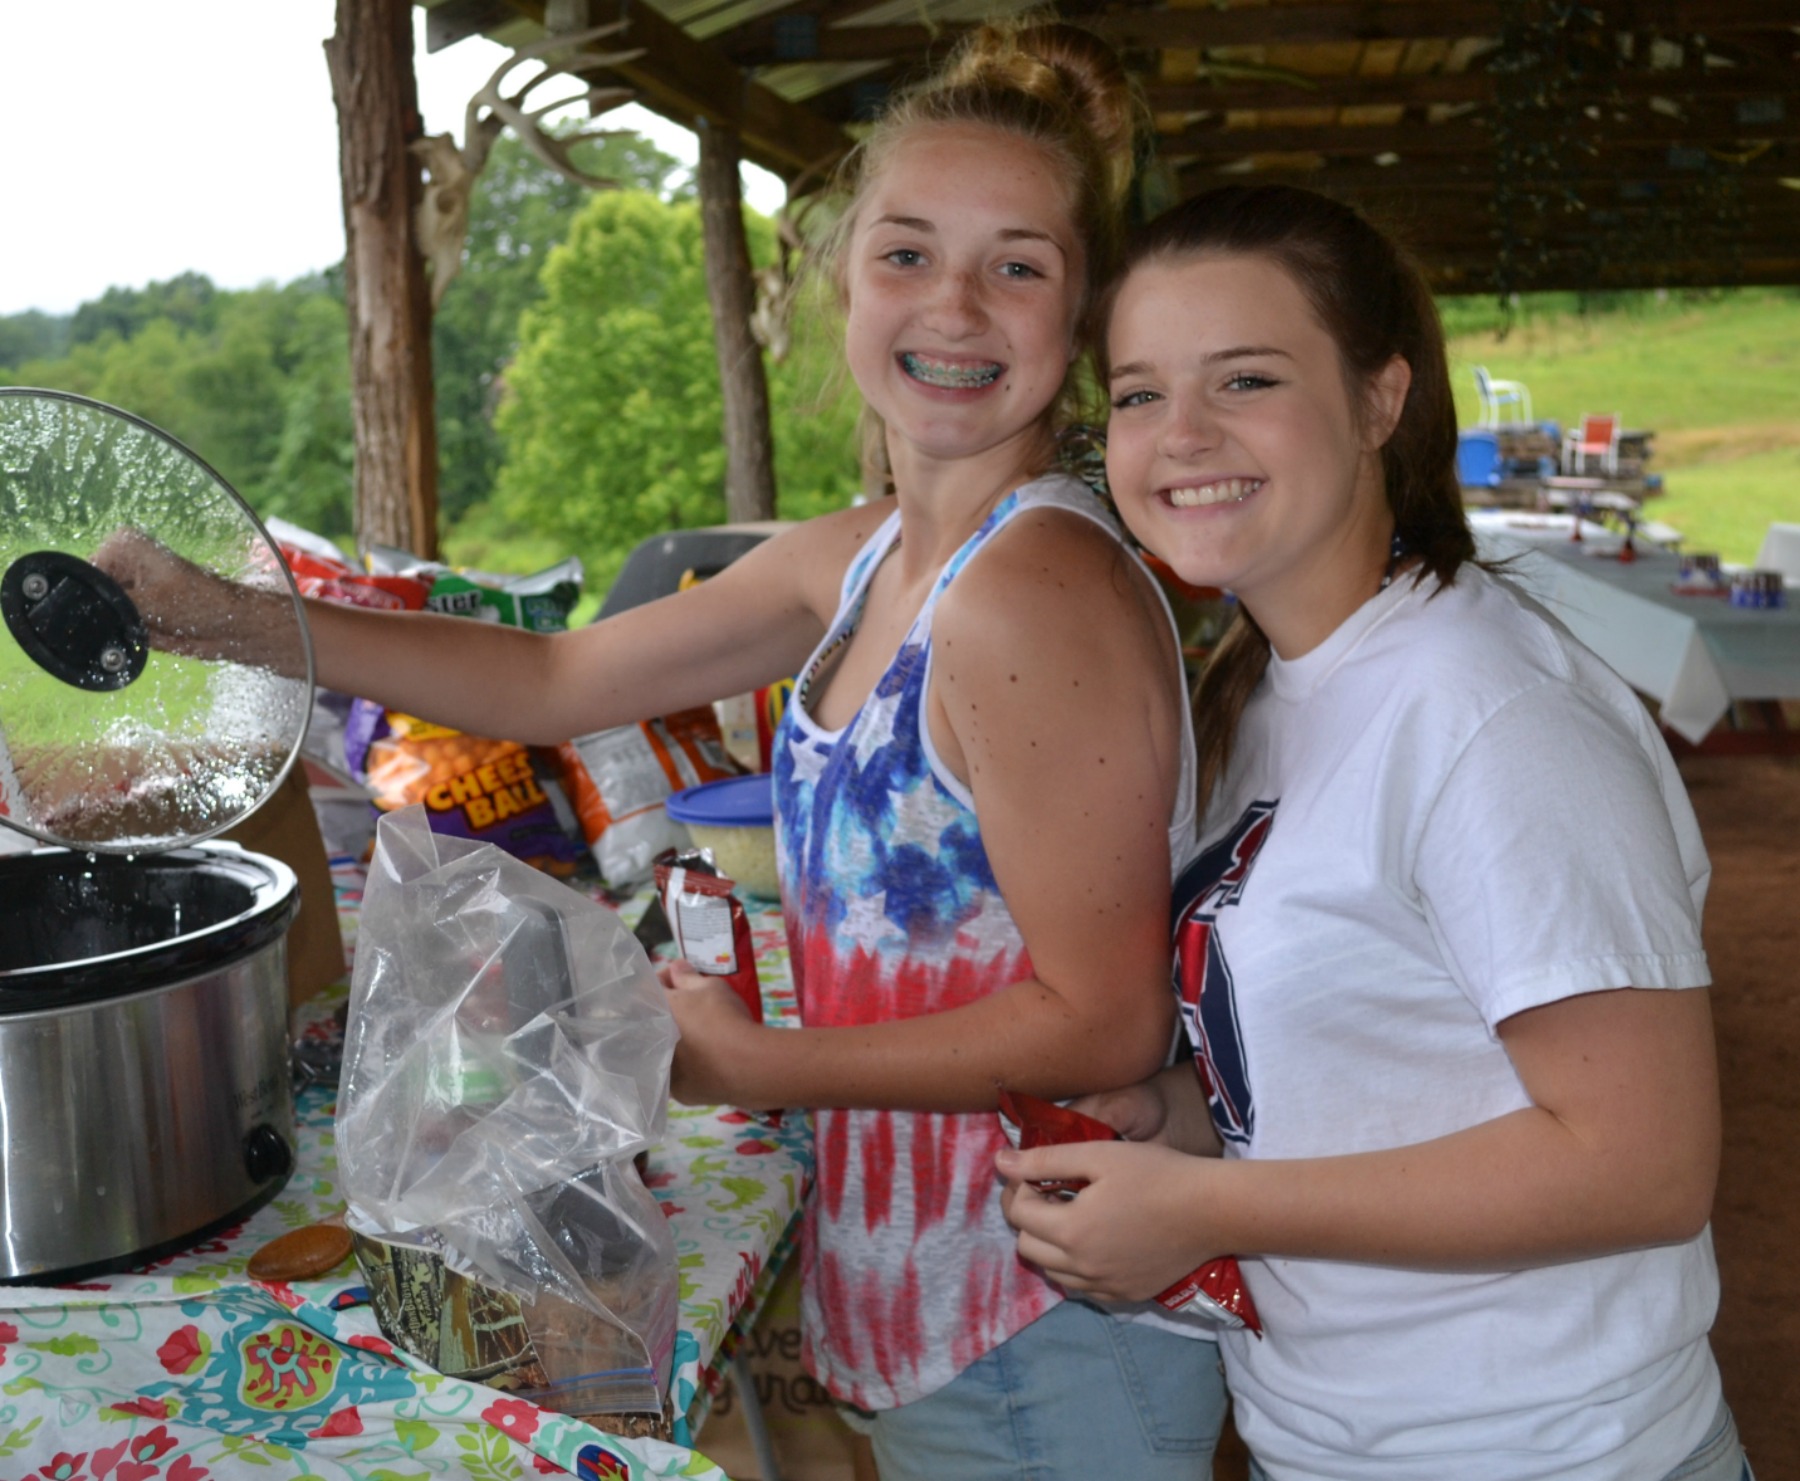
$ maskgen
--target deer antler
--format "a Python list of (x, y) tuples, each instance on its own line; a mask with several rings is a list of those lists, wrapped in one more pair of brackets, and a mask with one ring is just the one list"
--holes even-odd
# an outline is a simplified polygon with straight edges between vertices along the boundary
[[(624, 88), (592, 88), (531, 110), (524, 106), (530, 93), (549, 77), (566, 74), (574, 64), (595, 68), (618, 65), (642, 55), (642, 49), (602, 54), (578, 53), (576, 49), (622, 29), (628, 22), (617, 21), (582, 31), (549, 35), (513, 51), (471, 100), (466, 110), (463, 144), (448, 133), (424, 136), (411, 146), (424, 163), (428, 178), (415, 219), (416, 244), (429, 263), (433, 309), (437, 308), (460, 267), (473, 185), (486, 163), (495, 140), (509, 125), (539, 160), (573, 182), (594, 189), (617, 188), (617, 181), (583, 172), (571, 159), (572, 146), (616, 131), (586, 128), (559, 137), (543, 129), (545, 115), (584, 100), (597, 113), (630, 99), (631, 91)], [(535, 60), (543, 69), (510, 96), (502, 90), (512, 69)], [(573, 55), (552, 62), (561, 52)]]
[[(643, 56), (643, 48), (600, 54), (580, 53), (555, 62), (550, 59), (622, 30), (629, 22), (620, 20), (573, 33), (552, 34), (514, 50), (470, 101), (466, 113), (465, 140), (484, 135), (488, 142), (474, 168), (478, 172), (493, 139), (503, 127), (510, 126), (539, 160), (574, 182), (596, 189), (615, 188), (618, 182), (588, 174), (572, 164), (570, 148), (581, 141), (605, 136), (610, 130), (585, 129), (560, 137), (546, 132), (539, 122), (545, 115), (584, 100), (592, 112), (600, 112), (631, 99), (630, 89), (584, 87), (582, 92), (530, 110), (524, 107), (529, 94), (550, 77), (567, 74), (576, 62), (589, 69), (615, 66)], [(544, 68), (509, 97), (502, 89), (512, 69), (535, 60)]]
[(788, 202), (775, 215), (778, 244), (776, 261), (755, 271), (756, 299), (750, 318), (751, 334), (777, 364), (785, 360), (790, 347), (790, 328), (793, 309), (808, 263), (816, 252), (804, 233), (804, 223), (823, 198), (821, 193), (800, 194), (809, 177), (822, 173), (816, 165), (801, 174), (789, 185)]

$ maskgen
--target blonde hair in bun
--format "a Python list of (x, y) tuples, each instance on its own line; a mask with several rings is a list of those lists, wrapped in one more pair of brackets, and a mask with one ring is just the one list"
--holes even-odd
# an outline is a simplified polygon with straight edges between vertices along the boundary
[[(849, 202), (824, 245), (823, 256), (841, 293), (845, 285), (844, 252), (854, 231), (861, 201), (897, 147), (918, 128), (977, 124), (1010, 133), (1037, 145), (1058, 166), (1068, 185), (1072, 220), (1085, 255), (1085, 286), (1081, 321), (1083, 342), (1092, 341), (1091, 311), (1115, 271), (1122, 250), (1125, 203), (1133, 175), (1135, 143), (1144, 112), (1127, 74), (1107, 42), (1079, 27), (1039, 17), (1026, 16), (985, 24), (968, 35), (938, 72), (896, 97), (841, 166), (837, 183)], [(1076, 378), (1072, 370), (1052, 413), (1055, 426), (1065, 424), (1076, 416)], [(865, 451), (884, 464), (878, 421), (866, 414)]]

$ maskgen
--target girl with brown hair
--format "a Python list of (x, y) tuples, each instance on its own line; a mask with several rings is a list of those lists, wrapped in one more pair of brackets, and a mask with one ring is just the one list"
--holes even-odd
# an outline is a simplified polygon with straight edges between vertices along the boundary
[[(1709, 867), (1679, 776), (1642, 702), (1568, 633), (1476, 561), (1454, 470), (1456, 432), (1441, 331), (1422, 279), (1389, 240), (1343, 204), (1292, 187), (1233, 187), (1186, 202), (1145, 230), (1107, 307), (1108, 480), (1128, 527), (1185, 580), (1234, 591), (1241, 611), (1198, 690), (1203, 849), (1175, 890), (1175, 981), (1193, 1058), (1130, 1090), (1083, 1103), (1135, 1140), (1001, 1155), (1020, 1253), (1074, 1292), (1143, 1298), (1214, 1255), (1238, 1253), (1266, 1335), (1221, 1335), (1237, 1422), (1262, 1476), (1281, 1481), (1644, 1481), (1737, 1481), (1747, 1473), (1706, 1338), (1718, 1297), (1707, 1224), (1719, 1156), (1718, 1096), (1699, 920)], [(1047, 1201), (1027, 1185), (1038, 1179), (1089, 1179), (1071, 1203)]]

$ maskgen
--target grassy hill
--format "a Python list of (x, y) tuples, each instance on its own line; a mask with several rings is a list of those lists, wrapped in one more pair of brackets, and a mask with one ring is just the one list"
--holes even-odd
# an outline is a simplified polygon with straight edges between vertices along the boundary
[[(1655, 430), (1653, 471), (1663, 474), (1665, 493), (1645, 511), (1685, 532), (1688, 548), (1718, 551), (1727, 561), (1751, 562), (1771, 520), (1800, 521), (1800, 292), (1747, 288), (1702, 299), (1637, 297), (1621, 308), (1586, 314), (1526, 311), (1504, 339), (1490, 332), (1457, 334), (1451, 341), (1451, 367), (1462, 425), (1471, 426), (1478, 417), (1472, 368), (1481, 363), (1496, 377), (1524, 381), (1531, 391), (1535, 416), (1572, 427), (1583, 413), (1620, 412), (1627, 425)], [(1453, 327), (1461, 315), (1451, 306), (1445, 316)]]

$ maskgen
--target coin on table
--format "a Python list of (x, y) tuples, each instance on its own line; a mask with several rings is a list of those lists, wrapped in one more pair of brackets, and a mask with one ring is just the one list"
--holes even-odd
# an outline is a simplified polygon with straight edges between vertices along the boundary
[(347, 1227), (335, 1224), (315, 1224), (288, 1232), (264, 1244), (250, 1259), (247, 1269), (252, 1279), (283, 1282), (308, 1279), (323, 1275), (343, 1262), (351, 1253), (352, 1239)]

